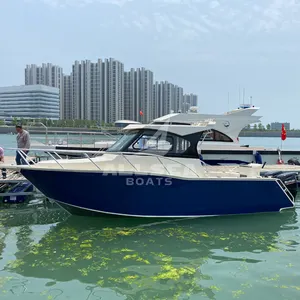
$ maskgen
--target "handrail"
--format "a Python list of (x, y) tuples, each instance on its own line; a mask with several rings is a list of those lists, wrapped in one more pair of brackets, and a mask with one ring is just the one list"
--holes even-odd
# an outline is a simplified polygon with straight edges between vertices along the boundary
[(290, 199), (292, 199), (293, 203), (295, 203), (295, 198), (290, 191), (285, 185), (281, 179), (276, 178), (276, 180), (281, 189), (285, 192)]
[(128, 159), (127, 159), (123, 153), (121, 153), (122, 157), (133, 167), (136, 171), (140, 171), (138, 170), (137, 169)]
[[(47, 140), (46, 145), (49, 145), (50, 142), (52, 142), (51, 144), (65, 145), (67, 146), (72, 145), (72, 141), (75, 144), (80, 144), (80, 147), (91, 144), (95, 146), (96, 141), (102, 142), (113, 143), (117, 141), (118, 137), (119, 136), (115, 136), (105, 133), (99, 133), (87, 132), (89, 133), (82, 132), (71, 134), (71, 132), (63, 133), (65, 132), (55, 132), (54, 131), (53, 136), (48, 136)], [(38, 140), (38, 136), (34, 138)]]
[(49, 156), (53, 158), (56, 163), (63, 169), (65, 168), (58, 162), (58, 161), (50, 152), (46, 152)]
[[(109, 152), (103, 151), (100, 153), (111, 155), (120, 155), (137, 171), (139, 171), (128, 159), (126, 156), (134, 155), (147, 156), (156, 157), (157, 159), (163, 166), (170, 175), (170, 173), (169, 172), (161, 160), (162, 158), (176, 163), (185, 167), (193, 173), (198, 177), (200, 176), (193, 170), (192, 169), (181, 162), (175, 160), (168, 157), (165, 157), (160, 155), (148, 153), (141, 153), (121, 152)], [(102, 169), (90, 158), (87, 154), (87, 151), (80, 151), (68, 150), (66, 151), (62, 150), (58, 150), (58, 152), (64, 152), (81, 153), (92, 163), (100, 170)], [(65, 169), (61, 164), (50, 152), (55, 153), (57, 156), (56, 150), (51, 151), (43, 149), (39, 149), (39, 151), (45, 152), (47, 154), (63, 169)], [(27, 161), (26, 158), (27, 157), (31, 158), (28, 155), (24, 153), (26, 155), (24, 159)], [(38, 151), (35, 149), (29, 149), (32, 151)], [(37, 164), (35, 162), (31, 160), (33, 164)], [(21, 149), (17, 149), (18, 152)], [(95, 152), (96, 151), (89, 151), (91, 152)], [(28, 162), (26, 163), (30, 166)], [(206, 168), (205, 171), (207, 172)], [(8, 148), (11, 149), (13, 148)]]
[(44, 123), (40, 122), (31, 122), (30, 124), (29, 122), (29, 127), (32, 125), (37, 123), (41, 125), (45, 128), (46, 132), (46, 145), (48, 142), (48, 128)]
[[(57, 130), (48, 130), (48, 133), (61, 133), (78, 134), (85, 134), (89, 135), (93, 134), (98, 135), (105, 135), (109, 136), (114, 137), (114, 135), (107, 132), (99, 131), (73, 131)], [(36, 132), (39, 130), (35, 130)], [(43, 132), (42, 130), (41, 132)]]
[[(193, 169), (179, 161), (177, 161), (171, 158), (162, 156), (160, 155), (149, 153), (143, 153), (121, 152), (105, 152), (103, 151), (104, 154), (113, 155), (119, 154), (120, 155), (138, 172), (140, 171), (135, 167), (135, 165), (130, 162), (126, 156), (134, 155), (147, 156), (156, 157), (160, 164), (162, 165), (169, 175), (171, 175), (169, 171), (164, 164), (162, 160), (163, 159), (165, 159), (176, 163), (185, 167), (193, 173), (199, 178), (200, 177), (198, 173), (196, 173)], [(287, 196), (294, 201), (294, 198), (292, 194), (286, 187), (282, 181), (283, 180), (277, 179), (275, 177), (276, 181)], [(37, 164), (22, 150), (26, 150), (24, 149), (17, 149), (18, 153), (19, 153), (26, 163), (28, 167), (32, 167), (30, 163), (28, 162), (27, 158), (29, 157), (29, 158), (33, 163), (35, 165)], [(65, 169), (58, 159), (55, 158), (49, 151), (45, 151), (45, 149), (41, 149), (40, 151), (42, 151), (46, 153), (53, 158), (53, 160), (62, 168), (60, 169)], [(103, 170), (89, 157), (85, 151), (79, 151), (83, 153), (84, 153), (86, 158), (93, 164), (94, 164), (99, 171)], [(208, 172), (205, 167), (205, 175), (208, 176), (210, 172)], [(229, 172), (222, 171), (221, 173), (225, 174)], [(57, 155), (56, 151), (51, 151), (54, 153)], [(60, 160), (63, 161), (63, 159)]]
[[(139, 171), (135, 166), (127, 157), (131, 155), (139, 156), (156, 157), (159, 162), (164, 168), (170, 176), (169, 170), (166, 167), (163, 162), (164, 159), (175, 163), (181, 165), (186, 168), (194, 174), (199, 178), (199, 174), (197, 173), (191, 168), (183, 163), (172, 158), (163, 156), (158, 154), (149, 153), (133, 152), (117, 152), (95, 151), (86, 151), (64, 150), (58, 150), (52, 149), (54, 150), (36, 149), (28, 149), (34, 151), (40, 151), (45, 153), (52, 157), (55, 162), (63, 169), (65, 169), (59, 161), (64, 161), (57, 153), (73, 153), (82, 154), (86, 158), (94, 165), (95, 165), (98, 170), (102, 170), (88, 155), (88, 153), (104, 154), (109, 155), (121, 155), (137, 172)], [(210, 173), (205, 166), (209, 166), (203, 162), (204, 164), (204, 172), (207, 177)], [(233, 169), (227, 170), (223, 170), (219, 173), (225, 174), (232, 173)], [(30, 157), (21, 150), (17, 149), (18, 151), (22, 151), (23, 156)], [(51, 153), (53, 153), (59, 157), (59, 160), (54, 157)], [(33, 160), (29, 159), (35, 164), (37, 164)], [(27, 165), (31, 166), (27, 161)], [(13, 147), (8, 149), (14, 149)], [(23, 160), (25, 158), (22, 156)]]
[(162, 162), (160, 158), (158, 157), (157, 156), (158, 161), (162, 164), (164, 168), (167, 172), (169, 175), (170, 173), (163, 163)]
[(30, 165), (29, 162), (28, 162), (26, 157), (27, 157), (26, 153), (22, 150), (18, 149), (20, 150), (17, 151), (18, 153), (21, 157), (26, 163), (28, 165)]
[[(61, 149), (61, 150), (53, 148), (54, 149), (49, 148), (51, 149), (43, 148), (45, 149), (39, 148), (31, 148), (27, 149), (22, 149), (28, 151), (45, 152), (49, 152), (54, 153), (52, 152), (63, 153), (71, 153), (69, 154), (76, 153), (81, 154), (88, 153), (95, 154), (100, 152), (103, 153), (109, 153), (105, 151), (101, 151), (83, 150), (67, 150)], [(6, 148), (3, 150), (21, 150), (18, 148)], [(112, 151), (111, 153), (113, 153)]]
[(106, 136), (112, 138), (113, 138), (115, 137), (111, 134), (107, 132), (102, 131), (101, 133), (102, 133)]
[(196, 146), (198, 147), (199, 146), (200, 148), (203, 143), (206, 137), (209, 133), (213, 133), (212, 132), (211, 130), (207, 130), (206, 132), (205, 130), (205, 134), (200, 143), (201, 144)]
[[(129, 152), (108, 152), (104, 151), (103, 153), (108, 154), (112, 154), (117, 155), (115, 154), (120, 154), (124, 156), (125, 155), (134, 155), (147, 156), (156, 157), (164, 167), (165, 167), (161, 161), (161, 158), (174, 162), (183, 166), (187, 168), (198, 177), (200, 176), (193, 170), (192, 169), (181, 162), (175, 160), (171, 158), (156, 154), (148, 153)], [(166, 171), (169, 173), (169, 172), (167, 169)], [(206, 169), (205, 170), (206, 172)]]
[[(24, 150), (36, 152), (49, 152), (54, 153), (54, 152), (58, 153), (71, 154), (77, 153), (75, 154), (83, 154), (87, 153), (92, 154), (106, 154), (115, 155), (120, 154), (144, 156), (162, 157), (176, 162), (178, 162), (173, 159), (162, 155), (152, 153), (136, 152), (109, 152), (105, 151), (81, 150), (71, 150), (57, 149), (53, 148), (53, 149), (33, 148), (29, 148), (31, 149), (24, 149)], [(3, 150), (21, 150), (18, 148), (6, 148)], [(200, 160), (203, 164), (207, 165), (205, 162)], [(194, 158), (198, 160), (200, 159), (196, 158)]]
[(85, 152), (85, 156), (88, 160), (89, 158), (90, 163), (91, 161), (93, 165), (94, 164), (95, 165), (97, 169), (101, 170), (101, 168), (93, 161), (92, 160)]

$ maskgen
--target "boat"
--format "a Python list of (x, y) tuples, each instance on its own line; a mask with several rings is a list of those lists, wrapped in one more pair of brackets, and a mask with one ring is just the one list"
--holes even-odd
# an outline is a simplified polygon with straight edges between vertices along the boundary
[[(210, 114), (188, 113), (172, 113), (153, 120), (151, 124), (169, 124), (170, 126), (178, 124), (185, 125), (197, 125), (198, 122), (209, 119), (215, 122), (215, 129), (205, 137), (205, 140), (201, 142), (201, 147), (198, 147), (202, 160), (209, 165), (215, 165), (242, 164), (255, 163), (273, 165), (282, 164), (286, 167), (288, 165), (297, 165), (300, 171), (300, 151), (298, 150), (265, 147), (263, 146), (252, 146), (248, 144), (241, 144), (239, 137), (243, 129), (249, 125), (261, 122), (261, 116), (254, 115), (260, 108), (251, 104), (241, 104), (238, 108), (227, 112), (223, 114)], [(95, 147), (105, 151), (116, 142), (111, 141), (107, 145), (101, 141), (95, 143)], [(278, 138), (279, 145), (281, 142), (280, 138)]]
[(241, 131), (248, 125), (260, 122), (261, 116), (254, 115), (260, 108), (251, 104), (241, 104), (238, 108), (220, 115), (189, 113), (184, 114), (182, 113), (170, 114), (154, 120), (151, 124), (167, 124), (171, 126), (176, 124), (197, 126), (197, 123), (207, 119), (209, 119), (215, 122), (215, 126), (211, 133), (206, 136), (204, 141), (199, 141), (198, 150), (203, 161), (210, 165), (214, 165), (243, 164), (254, 163), (271, 165), (282, 164), (285, 169), (287, 165), (297, 165), (300, 171), (300, 151), (287, 149), (271, 148), (241, 144), (239, 138)]
[[(286, 169), (287, 164), (298, 166), (300, 172), (300, 150), (295, 150), (252, 146), (247, 144), (241, 144), (239, 138), (241, 131), (250, 124), (259, 123), (262, 117), (254, 115), (260, 108), (251, 104), (241, 104), (237, 108), (222, 114), (178, 113), (172, 113), (153, 120), (150, 124), (157, 125), (168, 124), (169, 126), (178, 125), (191, 125), (195, 126), (205, 120), (212, 120), (215, 124), (214, 128), (199, 145), (198, 150), (201, 155), (202, 160), (209, 165), (232, 165), (254, 163), (265, 164), (269, 165), (284, 164)], [(76, 157), (81, 156), (80, 151), (96, 150), (105, 151), (111, 147), (117, 141), (117, 136), (109, 136), (109, 139), (97, 141), (89, 148), (69, 144), (65, 145), (41, 145), (35, 144), (35, 148), (51, 150), (51, 154), (57, 150), (71, 150), (78, 151), (78, 153), (73, 152), (71, 156)], [(59, 153), (64, 157), (72, 157), (64, 152)], [(127, 126), (138, 125), (138, 121), (137, 124), (131, 124)]]
[(276, 212), (294, 207), (297, 190), (296, 185), (296, 172), (290, 172), (279, 175), (271, 174), (259, 175), (264, 166), (257, 164), (240, 165), (223, 168), (218, 166), (208, 166), (199, 158), (198, 149), (198, 142), (204, 141), (207, 135), (216, 130), (216, 122), (207, 120), (193, 125), (171, 124), (146, 124), (130, 125), (125, 128), (123, 136), (113, 145), (99, 156), (93, 158), (89, 157), (82, 159), (58, 159), (54, 157), (52, 161), (42, 161), (37, 163), (19, 166), (4, 166), (8, 168), (19, 168), (23, 176), (27, 179), (48, 198), (53, 200), (70, 212), (76, 214), (102, 214), (133, 217), (170, 218), (201, 217), (257, 213), (266, 212)]
[[(222, 146), (238, 148), (241, 147), (249, 147), (249, 145), (241, 145), (239, 142), (239, 135), (243, 128), (250, 124), (259, 123), (262, 116), (252, 116), (261, 108), (248, 104), (241, 104), (238, 108), (223, 114), (215, 114), (185, 113), (172, 113), (158, 118), (152, 121), (150, 124), (163, 125), (161, 124), (178, 125), (197, 125), (197, 123), (207, 120), (212, 120), (215, 124), (215, 128), (211, 135), (207, 135), (205, 140), (202, 144), (202, 149), (218, 149)], [(97, 148), (106, 149), (113, 145), (115, 141), (103, 141), (95, 142), (95, 147)], [(138, 125), (136, 124), (129, 124), (127, 127), (131, 125)]]
[[(214, 149), (219, 146), (242, 147), (247, 147), (250, 145), (240, 145), (238, 136), (242, 129), (248, 125), (251, 124), (260, 122), (260, 116), (253, 116), (253, 114), (259, 110), (259, 107), (252, 105), (241, 104), (238, 108), (223, 114), (209, 114), (187, 113), (173, 113), (163, 116), (152, 121), (151, 124), (160, 124), (164, 123), (181, 124), (188, 124), (195, 123), (210, 119), (214, 120), (216, 129), (220, 133), (213, 136), (207, 136), (206, 140), (203, 143), (202, 149), (210, 148)], [(53, 151), (56, 150), (76, 150), (80, 151), (99, 150), (104, 151), (114, 144), (122, 132), (120, 130), (118, 135), (113, 135), (107, 132), (79, 132), (57, 131), (48, 131), (46, 132), (53, 135), (53, 141), (49, 140), (49, 136), (41, 137), (39, 142), (34, 140), (31, 147)], [(94, 136), (92, 143), (79, 145), (84, 135), (87, 136), (89, 134)], [(116, 122), (118, 126), (118, 122), (124, 125), (136, 125), (141, 123), (124, 119)], [(71, 135), (78, 135), (77, 139), (71, 138), (78, 143), (76, 144), (70, 143)], [(67, 136), (65, 140), (55, 138), (60, 134), (64, 134)], [(96, 135), (103, 135), (102, 140), (96, 141)], [(47, 143), (40, 142), (45, 139)], [(226, 134), (222, 134), (223, 131)]]

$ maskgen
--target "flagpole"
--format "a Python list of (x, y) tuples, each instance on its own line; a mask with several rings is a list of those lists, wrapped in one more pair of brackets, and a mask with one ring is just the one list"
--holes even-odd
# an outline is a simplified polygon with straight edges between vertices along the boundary
[(281, 151), (283, 148), (283, 142), (286, 138), (286, 130), (284, 124), (282, 124), (281, 135)]

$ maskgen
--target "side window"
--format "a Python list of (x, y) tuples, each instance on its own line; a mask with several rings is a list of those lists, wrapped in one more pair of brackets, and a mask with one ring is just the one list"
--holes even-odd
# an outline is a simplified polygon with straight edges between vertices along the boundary
[(177, 136), (173, 138), (175, 139), (175, 141), (176, 149), (173, 149), (173, 153), (174, 152), (178, 154), (181, 154), (186, 152), (189, 148), (191, 145), (191, 143), (187, 140), (184, 139), (184, 138)]
[[(208, 133), (205, 135), (205, 142), (206, 141), (213, 141), (214, 139), (214, 133), (212, 132)], [(204, 136), (204, 135), (202, 135), (202, 140)]]
[(226, 135), (220, 132), (216, 131), (214, 131), (214, 140), (216, 141), (231, 142), (233, 141)]
[(218, 131), (212, 130), (212, 132), (207, 134), (205, 138), (205, 141), (212, 141), (221, 142), (219, 141), (226, 142), (232, 142), (232, 140), (226, 135)]
[(139, 151), (148, 150), (169, 151), (172, 149), (173, 145), (173, 137), (166, 135), (160, 134), (162, 135), (151, 135), (143, 134), (131, 147), (135, 150), (141, 150)]

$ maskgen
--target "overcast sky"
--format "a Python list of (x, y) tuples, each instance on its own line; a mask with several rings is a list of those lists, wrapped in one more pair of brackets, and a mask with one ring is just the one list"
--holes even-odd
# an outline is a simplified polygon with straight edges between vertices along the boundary
[(183, 87), (185, 92), (199, 94), (200, 113), (222, 113), (228, 110), (228, 91), (230, 109), (236, 108), (239, 103), (239, 88), (245, 88), (245, 102), (253, 96), (253, 104), (262, 107), (258, 114), (263, 116), (263, 123), (274, 121), (290, 121), (292, 126), (300, 129), (300, 58), (300, 0), (227, 0), (219, 1), (197, 0), (0, 0), (0, 86), (24, 84), (24, 68), (26, 64), (49, 62), (62, 66), (65, 73), (69, 73), (74, 60), (105, 58), (113, 57), (123, 62), (126, 70), (132, 67), (145, 67), (154, 71), (155, 81), (167, 80)]

